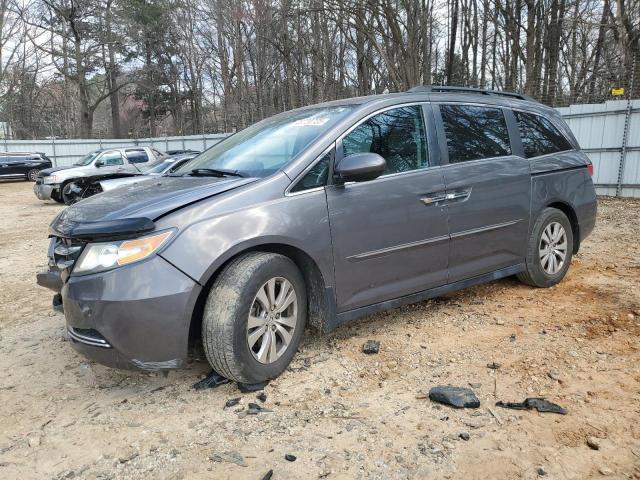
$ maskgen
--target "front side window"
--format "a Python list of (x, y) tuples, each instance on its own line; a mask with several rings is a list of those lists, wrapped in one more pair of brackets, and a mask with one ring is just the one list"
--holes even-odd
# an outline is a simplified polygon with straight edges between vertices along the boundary
[(482, 106), (460, 105), (439, 105), (446, 138), (449, 159), (449, 163), (455, 163), (479, 159), (504, 156), (512, 154), (506, 121), (502, 109)]
[(123, 160), (120, 152), (117, 151), (113, 152), (109, 152), (104, 154), (101, 158), (101, 160), (105, 166), (114, 166), (123, 164)]
[(74, 166), (84, 166), (88, 165), (93, 162), (93, 160), (101, 153), (100, 151), (96, 151), (90, 153), (83, 157), (81, 159), (74, 163)]
[(344, 157), (357, 153), (365, 153), (369, 152), (378, 154), (384, 158), (386, 162), (385, 174), (399, 173), (428, 167), (428, 157), (426, 145), (426, 135), (421, 105), (410, 106), (397, 108), (383, 112), (372, 117), (361, 124), (342, 139)]
[(264, 120), (237, 133), (214, 145), (176, 172), (185, 174), (197, 169), (213, 169), (233, 171), (245, 176), (258, 177), (266, 177), (287, 165), (312, 143), (318, 137), (351, 112), (355, 106), (351, 105), (311, 108), (284, 113)]
[(569, 150), (573, 148), (569, 142), (553, 124), (547, 119), (541, 116), (529, 113), (518, 111), (514, 111), (521, 137), (526, 159), (529, 158)]
[(297, 192), (311, 189), (327, 185), (329, 169), (331, 158), (331, 152), (328, 152), (313, 166), (291, 190), (291, 192)]

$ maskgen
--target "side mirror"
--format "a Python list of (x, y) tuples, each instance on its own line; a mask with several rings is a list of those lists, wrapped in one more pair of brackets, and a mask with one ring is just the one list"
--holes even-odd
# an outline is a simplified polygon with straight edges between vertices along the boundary
[(98, 168), (102, 167), (104, 166), (104, 162), (101, 160), (97, 160), (94, 164), (95, 167)]
[(356, 153), (343, 158), (335, 168), (335, 177), (341, 182), (346, 182), (351, 181), (358, 182), (372, 180), (383, 174), (386, 168), (386, 162), (384, 158), (375, 153)]

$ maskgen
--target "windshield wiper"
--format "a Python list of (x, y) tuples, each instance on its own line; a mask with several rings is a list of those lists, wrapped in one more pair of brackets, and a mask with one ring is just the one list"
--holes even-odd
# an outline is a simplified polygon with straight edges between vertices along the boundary
[(226, 170), (207, 168), (197, 168), (190, 171), (188, 175), (197, 176), (212, 176), (219, 177), (230, 176), (243, 177), (245, 176), (237, 171), (231, 170)]

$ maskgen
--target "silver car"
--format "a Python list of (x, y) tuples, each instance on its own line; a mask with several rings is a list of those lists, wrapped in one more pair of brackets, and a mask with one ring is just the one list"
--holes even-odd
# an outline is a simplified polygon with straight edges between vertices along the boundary
[(125, 172), (135, 173), (140, 171), (140, 167), (157, 160), (167, 158), (167, 156), (154, 148), (146, 147), (124, 147), (98, 150), (88, 154), (73, 165), (50, 168), (41, 170), (34, 186), (34, 194), (41, 200), (54, 200), (64, 204), (65, 188), (75, 179), (97, 175)]
[(191, 154), (177, 155), (158, 160), (141, 169), (141, 174), (118, 178), (110, 178), (98, 181), (101, 192), (106, 192), (127, 185), (135, 184), (149, 179), (155, 177), (174, 172), (188, 161), (195, 157), (195, 153)]

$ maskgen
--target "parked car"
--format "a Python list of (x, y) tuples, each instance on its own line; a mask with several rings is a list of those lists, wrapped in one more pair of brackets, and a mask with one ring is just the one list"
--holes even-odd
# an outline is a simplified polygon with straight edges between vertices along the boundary
[(50, 271), (38, 275), (38, 282), (59, 292), (53, 303), (64, 310), (71, 346), (88, 357), (109, 366), (155, 370), (184, 366), (191, 334), (201, 338), (208, 361), (217, 373), (241, 383), (259, 383), (278, 376), (292, 360), (308, 324), (327, 332), (355, 318), (512, 275), (534, 287), (549, 287), (561, 281), (581, 244), (594, 227), (597, 206), (590, 162), (556, 111), (519, 94), (424, 86), (405, 93), (340, 100), (294, 110), (268, 118), (220, 142), (171, 175), (90, 198), (63, 210), (50, 225)]
[(106, 192), (127, 185), (135, 184), (159, 176), (174, 172), (187, 162), (195, 157), (195, 154), (184, 154), (171, 156), (167, 158), (158, 160), (150, 164), (139, 172), (126, 177), (116, 178), (99, 178), (94, 181), (93, 185), (98, 184), (100, 192)]
[(69, 181), (65, 186), (63, 190), (63, 201), (67, 206), (85, 198), (126, 185), (136, 184), (162, 174), (171, 172), (195, 156), (193, 155), (175, 155), (177, 156), (167, 157), (151, 162), (145, 164), (135, 165), (139, 169), (134, 172), (129, 171), (106, 173), (101, 173), (93, 175), (76, 178)]
[(170, 150), (166, 151), (166, 154), (170, 156), (186, 154), (191, 154), (195, 155), (201, 153), (200, 151), (189, 149), (173, 149), (175, 150)]
[(167, 155), (153, 148), (147, 147), (123, 147), (97, 150), (88, 154), (72, 165), (45, 169), (38, 174), (34, 188), (34, 192), (40, 200), (53, 200), (60, 203), (72, 203), (78, 193), (71, 190), (71, 182), (79, 178), (99, 175), (140, 172), (141, 167), (159, 159), (165, 159)]
[(51, 168), (52, 164), (50, 160), (44, 153), (34, 152), (26, 152), (20, 153), (8, 152), (0, 153), (0, 179), (9, 178), (23, 178), (29, 181), (36, 181), (37, 175), (41, 170)]

